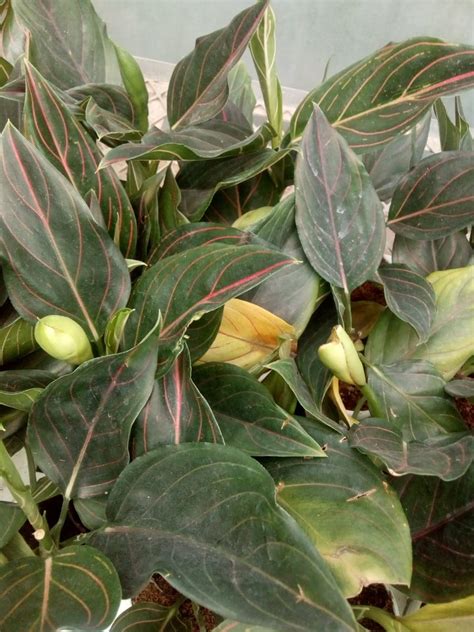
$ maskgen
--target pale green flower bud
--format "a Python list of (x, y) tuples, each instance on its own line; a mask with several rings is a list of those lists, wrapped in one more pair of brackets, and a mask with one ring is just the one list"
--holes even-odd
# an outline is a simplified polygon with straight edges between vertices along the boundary
[(93, 357), (92, 349), (86, 334), (80, 325), (68, 317), (57, 315), (49, 315), (39, 320), (35, 327), (34, 333), (36, 341), (44, 351), (54, 358), (78, 365)]
[(362, 387), (366, 384), (366, 378), (364, 369), (353, 342), (342, 326), (338, 325), (332, 331), (329, 342), (320, 346), (318, 350), (318, 354), (322, 363), (332, 371), (337, 378), (344, 382)]

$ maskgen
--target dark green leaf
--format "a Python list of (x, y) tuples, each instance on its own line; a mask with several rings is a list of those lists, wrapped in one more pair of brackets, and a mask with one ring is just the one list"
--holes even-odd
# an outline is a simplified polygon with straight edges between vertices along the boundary
[[(324, 561), (290, 516), (276, 505), (274, 483), (262, 466), (240, 451), (226, 446), (199, 444), (185, 444), (160, 448), (134, 461), (123, 473), (110, 496), (107, 512), (109, 525), (90, 537), (94, 545), (105, 551), (117, 567), (125, 594), (134, 594), (146, 583), (153, 572), (159, 570), (175, 588), (197, 602), (224, 616), (280, 630), (298, 629), (311, 632), (316, 628), (340, 632), (357, 629), (351, 613)], [(148, 496), (153, 502), (143, 502)]]
[(411, 239), (430, 240), (442, 238), (458, 231), (474, 222), (474, 152), (443, 152), (428, 157), (421, 161), (410, 174), (402, 180), (393, 196), (388, 217), (388, 227), (395, 232)]
[(179, 612), (176, 608), (164, 606), (158, 603), (150, 602), (138, 602), (121, 614), (116, 620), (111, 628), (111, 632), (190, 632), (190, 622), (181, 618)]
[(445, 391), (453, 397), (458, 397), (471, 399), (474, 398), (474, 379), (470, 378), (465, 378), (463, 379), (456, 379), (450, 382), (445, 385)]
[(404, 264), (388, 264), (379, 268), (378, 274), (383, 283), (386, 302), (391, 311), (402, 320), (410, 324), (416, 331), (421, 342), (426, 342), (429, 336), (433, 322), (436, 309), (434, 289), (423, 277), (412, 271)]
[(391, 198), (401, 177), (407, 173), (421, 160), (428, 138), (431, 120), (431, 115), (429, 111), (412, 129), (395, 138), (380, 149), (366, 153), (362, 157), (364, 166), (369, 174), (377, 194), (382, 201), (386, 201)]
[(345, 596), (355, 596), (366, 585), (379, 582), (409, 584), (411, 569), (411, 553), (409, 529), (395, 493), (386, 483), (378, 469), (365, 458), (349, 447), (346, 439), (314, 422), (302, 422), (305, 428), (324, 448), (328, 458), (310, 461), (303, 459), (275, 460), (265, 462), (277, 485), (277, 500), (299, 523), (306, 531), (332, 570)]
[(252, 288), (284, 266), (296, 263), (287, 256), (260, 246), (248, 245), (235, 247), (216, 243), (191, 249), (163, 259), (144, 272), (136, 284), (129, 304), (134, 310), (129, 319), (125, 331), (125, 344), (129, 347), (137, 343), (151, 328), (161, 312), (163, 319), (163, 324), (160, 337), (163, 355), (159, 364), (160, 370), (164, 370), (162, 361), (167, 364), (179, 350), (177, 346), (188, 325), (198, 316), (221, 307), (228, 300)]
[(124, 120), (135, 129), (138, 127), (137, 119), (138, 115), (130, 97), (124, 89), (116, 85), (106, 84), (88, 83), (88, 84), (76, 86), (62, 93), (63, 100), (71, 99), (76, 104), (74, 108), (69, 104), (71, 111), (75, 114), (80, 114), (86, 104), (86, 120), (87, 118), (87, 107), (92, 100), (101, 110), (121, 120)]
[(118, 143), (126, 142), (141, 141), (142, 133), (136, 130), (134, 125), (130, 124), (122, 115), (112, 113), (102, 108), (91, 98), (89, 98), (85, 107), (84, 118), (85, 125), (94, 132), (98, 140), (113, 147)]
[(114, 568), (108, 559), (99, 551), (88, 546), (70, 546), (45, 559), (30, 557), (13, 561), (0, 568), (0, 625), (3, 632), (19, 632), (19, 630), (29, 630), (33, 632), (54, 632), (63, 628), (78, 628), (82, 630), (102, 630), (112, 623), (120, 603), (121, 593), (119, 579)]
[(317, 351), (320, 345), (326, 343), (331, 333), (332, 328), (337, 322), (337, 315), (333, 301), (328, 299), (313, 315), (307, 327), (298, 342), (298, 350), (296, 360), (297, 367), (303, 379), (310, 391), (312, 399), (319, 411), (318, 419), (330, 427), (334, 427), (334, 419), (328, 416), (324, 400), (326, 393), (333, 375), (320, 360)]
[(94, 359), (83, 364), (72, 373), (56, 380), (46, 388), (31, 410), (28, 429), (28, 437), (36, 462), (50, 479), (58, 485), (66, 498), (87, 498), (97, 496), (109, 490), (119, 474), (129, 461), (128, 444), (131, 426), (138, 414), (145, 404), (152, 390), (157, 358), (157, 342), (155, 333), (151, 333), (140, 344), (129, 351)]
[(194, 369), (193, 376), (195, 383), (206, 399), (215, 415), (226, 444), (231, 445), (253, 456), (275, 456), (284, 457), (293, 456), (320, 457), (324, 455), (319, 446), (301, 427), (292, 416), (276, 405), (268, 390), (256, 378), (240, 367), (223, 363), (206, 363)]
[(269, 280), (261, 284), (251, 295), (250, 301), (278, 316), (295, 327), (297, 337), (305, 328), (323, 293), (322, 286), (322, 281), (307, 261), (295, 226), (295, 203), (294, 196), (289, 196), (275, 206), (266, 220), (255, 229), (255, 233), (264, 240), (272, 244), (290, 256), (302, 262), (301, 265), (279, 272)]
[(308, 94), (293, 116), (291, 123), (291, 135), (294, 140), (300, 137), (313, 112), (313, 104), (317, 103), (333, 126), (344, 135), (350, 146), (360, 152), (368, 151), (390, 141), (416, 124), (439, 96), (456, 93), (470, 88), (474, 83), (474, 51), (471, 47), (460, 44), (451, 44), (435, 38), (417, 37), (398, 43), (391, 43), (364, 59), (343, 70), (327, 80)]
[(249, 211), (258, 209), (264, 207), (272, 206), (278, 202), (281, 187), (277, 187), (268, 171), (262, 171), (257, 175), (243, 182), (232, 187), (222, 189), (215, 194), (206, 212), (206, 219), (224, 224), (232, 224)]
[(225, 105), (229, 92), (227, 80), (228, 73), (241, 57), (252, 35), (260, 22), (267, 5), (267, 0), (263, 0), (239, 13), (226, 27), (199, 38), (196, 42), (195, 49), (177, 64), (170, 80), (167, 97), (167, 112), (170, 125), (174, 128), (183, 127), (213, 118)]
[(4, 547), (19, 530), (25, 522), (26, 518), (23, 512), (17, 504), (9, 502), (0, 501), (0, 550)]
[(161, 378), (155, 381), (153, 390), (148, 401), (138, 417), (133, 429), (132, 442), (134, 455), (138, 456), (163, 445), (203, 441), (211, 443), (224, 443), (223, 439), (212, 410), (191, 379), (191, 364), (188, 350), (186, 346), (174, 362), (170, 370)]
[(31, 321), (49, 314), (58, 314), (71, 317), (84, 327), (90, 336), (97, 339), (104, 329), (109, 316), (126, 303), (130, 287), (129, 275), (125, 261), (105, 230), (94, 221), (87, 206), (73, 187), (44, 157), (13, 128), (8, 126), (1, 137), (2, 161), (0, 173), (3, 200), (0, 216), (4, 236), (0, 254), (5, 263), (4, 275), (10, 298), (20, 315)]
[(98, 17), (90, 0), (82, 0), (78, 3), (72, 3), (68, 0), (43, 0), (39, 3), (26, 0), (13, 0), (12, 5), (17, 19), (22, 27), (29, 32), (28, 47), (28, 58), (39, 71), (58, 88), (65, 89), (88, 83), (117, 83), (120, 76), (116, 55), (113, 45), (107, 36), (105, 25)]
[(365, 419), (352, 427), (349, 436), (349, 444), (363, 453), (377, 457), (387, 466), (389, 473), (395, 476), (402, 476), (410, 473), (419, 475), (434, 476), (446, 481), (454, 480), (465, 474), (472, 461), (474, 449), (473, 443), (474, 439), (468, 432), (454, 433), (433, 436), (422, 441), (405, 441), (404, 433), (399, 424), (379, 419)]
[(46, 371), (38, 370), (21, 370), (0, 371), (0, 404), (15, 409), (25, 411), (29, 411), (33, 403), (47, 385), (57, 377), (54, 374)]
[(157, 263), (160, 260), (190, 249), (206, 245), (217, 244), (222, 244), (238, 246), (252, 244), (262, 244), (262, 241), (255, 237), (253, 234), (241, 231), (237, 229), (219, 224), (208, 222), (199, 222), (181, 225), (172, 231), (166, 234), (156, 247), (150, 253), (147, 262), (150, 265)]
[(251, 135), (247, 135), (247, 131), (227, 122), (212, 119), (199, 125), (188, 127), (181, 131), (175, 131), (165, 132), (155, 127), (143, 137), (142, 143), (136, 144), (126, 144), (110, 150), (102, 161), (101, 167), (107, 167), (123, 160), (171, 160), (198, 161), (202, 159), (223, 158), (248, 153), (252, 153), (265, 148), (273, 134), (272, 129), (267, 123)]
[(221, 323), (223, 315), (223, 308), (219, 308), (202, 316), (202, 317), (191, 323), (186, 332), (187, 344), (190, 354), (192, 363), (202, 357), (211, 346), (217, 336)]
[(308, 386), (299, 372), (294, 358), (279, 359), (265, 367), (279, 374), (291, 389), (300, 404), (308, 414), (337, 432), (342, 433), (342, 427), (322, 412), (321, 407), (314, 399)]
[(34, 337), (34, 326), (30, 323), (17, 316), (14, 320), (0, 328), (0, 366), (8, 363), (32, 352), (38, 347)]
[(410, 595), (425, 602), (436, 603), (455, 600), (472, 594), (474, 590), (474, 541), (471, 536), (474, 526), (474, 464), (467, 473), (456, 481), (445, 482), (429, 477), (412, 476), (394, 479), (393, 483), (398, 492), (410, 525), (413, 545), (413, 575), (410, 590)]
[[(208, 161), (189, 163), (182, 169), (178, 178), (178, 183), (181, 190), (182, 198), (180, 209), (191, 221), (199, 221), (209, 206), (216, 192), (245, 182), (253, 178), (281, 160), (289, 153), (288, 149), (276, 151), (266, 149), (259, 152), (239, 156)], [(249, 193), (256, 186), (253, 180)]]
[(472, 255), (472, 250), (465, 233), (461, 231), (452, 234), (444, 238), (436, 240), (414, 240), (406, 238), (399, 234), (395, 236), (392, 252), (392, 262), (406, 264), (415, 272), (423, 276), (427, 275), (438, 270), (444, 270), (465, 267), (468, 263)]
[(346, 294), (369, 278), (378, 267), (383, 254), (385, 241), (384, 219), (381, 205), (365, 169), (344, 141), (329, 124), (321, 110), (316, 106), (306, 129), (302, 142), (301, 153), (297, 159), (295, 174), (296, 200), (296, 223), (302, 246), (309, 261), (318, 274), (333, 285), (343, 288)]
[(396, 425), (403, 435), (404, 440), (422, 440), (447, 432), (461, 432), (466, 429), (454, 404), (444, 392), (445, 381), (433, 365), (425, 361), (407, 360), (390, 365), (370, 366), (368, 373), (369, 384), (377, 395), (385, 413), (386, 419)]
[(136, 241), (136, 222), (132, 207), (116, 173), (111, 168), (98, 170), (101, 154), (92, 140), (71, 114), (52, 85), (47, 82), (30, 64), (26, 64), (26, 85), (27, 89), (24, 114), (25, 135), (39, 148), (48, 159), (71, 183), (83, 197), (92, 190), (97, 192), (97, 200), (101, 208), (105, 223), (111, 237), (118, 236), (121, 249), (125, 256), (132, 257), (135, 251)]
[(106, 516), (106, 506), (108, 498), (107, 495), (82, 499), (80, 498), (74, 500), (74, 507), (77, 512), (82, 523), (86, 528), (91, 530), (99, 528), (106, 525), (107, 521)]

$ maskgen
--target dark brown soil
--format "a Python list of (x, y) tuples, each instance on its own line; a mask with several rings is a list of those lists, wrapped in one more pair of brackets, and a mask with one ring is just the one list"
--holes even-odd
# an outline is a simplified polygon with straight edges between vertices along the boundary
[[(393, 602), (390, 593), (388, 592), (383, 584), (373, 584), (363, 589), (360, 594), (348, 601), (353, 605), (358, 605), (365, 606), (369, 605), (374, 606), (393, 614)], [(365, 627), (365, 628), (374, 632), (385, 632), (383, 627), (377, 623), (369, 619), (362, 619), (359, 623)]]
[[(167, 607), (172, 606), (181, 596), (162, 576), (155, 574), (151, 581), (139, 595), (131, 601), (135, 602), (149, 602), (158, 603)], [(193, 632), (199, 632), (200, 628), (195, 618), (191, 600), (185, 600), (181, 605), (179, 609), (181, 619), (189, 623), (189, 629)], [(209, 631), (215, 628), (219, 622), (215, 614), (207, 609), (201, 608), (202, 619), (207, 630)]]
[[(354, 385), (351, 385), (343, 382), (339, 382), (339, 390), (343, 403), (347, 410), (353, 411), (362, 395), (361, 391)], [(367, 410), (367, 406), (365, 403), (362, 408), (363, 410)]]
[(355, 302), (360, 301), (372, 301), (380, 304), (385, 306), (386, 304), (383, 288), (382, 286), (371, 282), (367, 281), (359, 287), (354, 290), (351, 295), (351, 300)]
[(463, 398), (456, 398), (455, 403), (459, 412), (468, 428), (474, 431), (474, 404)]

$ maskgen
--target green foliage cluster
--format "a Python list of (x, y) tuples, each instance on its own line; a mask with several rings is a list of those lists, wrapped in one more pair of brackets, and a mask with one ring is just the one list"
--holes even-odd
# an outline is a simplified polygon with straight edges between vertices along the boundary
[[(178, 607), (138, 603), (116, 619), (120, 599), (135, 596), (157, 572), (193, 604), (202, 631), (201, 606), (215, 611), (221, 631), (358, 631), (371, 618), (390, 632), (474, 629), (474, 477), (472, 436), (454, 398), (474, 398), (474, 285), (471, 226), (474, 219), (474, 144), (457, 95), (453, 120), (442, 99), (474, 87), (474, 48), (425, 36), (388, 45), (324, 81), (309, 93), (286, 123), (276, 66), (275, 18), (267, 0), (248, 7), (223, 28), (197, 40), (194, 50), (177, 64), (168, 87), (167, 128), (149, 127), (146, 84), (134, 58), (111, 41), (90, 0), (0, 0), (0, 264), (0, 476), (12, 500), (0, 502), (0, 628), (1, 632), (73, 630), (187, 631)], [(395, 615), (371, 606), (354, 606), (347, 600), (372, 583), (388, 585), (395, 598)], [(250, 48), (268, 116), (258, 125), (254, 118), (255, 94), (240, 56)], [(438, 121), (440, 152), (426, 145), (432, 119)], [(21, 480), (15, 455), (26, 454), (30, 481)], [(50, 510), (52, 498), (61, 507), (57, 516)]]

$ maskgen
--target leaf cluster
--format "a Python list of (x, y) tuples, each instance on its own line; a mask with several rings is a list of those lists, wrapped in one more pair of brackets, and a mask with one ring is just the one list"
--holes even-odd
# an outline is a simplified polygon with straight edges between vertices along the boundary
[[(220, 631), (361, 630), (369, 618), (391, 631), (471, 630), (474, 624), (474, 477), (472, 431), (461, 413), (474, 399), (474, 285), (471, 226), (474, 220), (474, 157), (472, 136), (457, 95), (452, 116), (443, 99), (474, 87), (474, 48), (425, 36), (390, 44), (323, 81), (305, 97), (289, 121), (284, 119), (283, 94), (276, 68), (275, 16), (267, 0), (246, 8), (225, 27), (198, 39), (194, 49), (176, 65), (168, 89), (166, 127), (149, 126), (147, 86), (136, 60), (110, 39), (90, 0), (2, 0), (0, 8), (0, 474), (10, 499), (0, 501), (0, 628), (2, 632), (76, 630), (183, 631), (192, 629), (179, 604), (190, 598), (200, 630), (205, 630), (201, 607), (213, 610)], [(116, 619), (121, 598), (135, 597), (157, 572), (181, 594), (174, 606), (138, 602)], [(376, 582), (390, 587), (395, 603), (393, 615), (369, 605), (352, 607), (349, 599)], [(266, 109), (266, 120), (256, 125), (252, 81), (240, 57), (249, 47)], [(82, 353), (74, 357), (75, 333), (79, 325)], [(17, 469), (21, 458), (27, 463), (27, 482)], [(65, 323), (58, 334), (49, 323)]]

